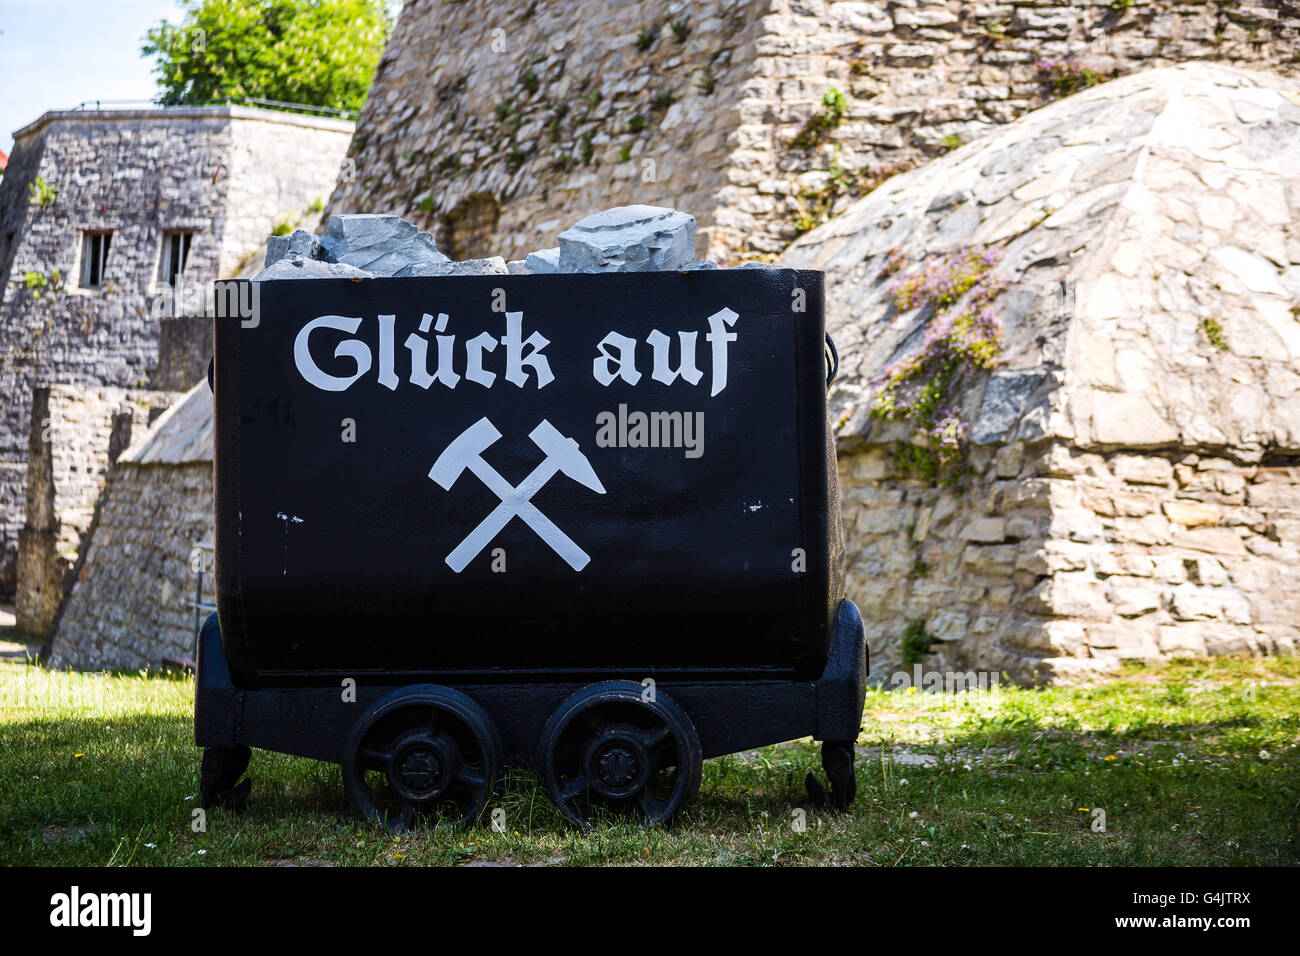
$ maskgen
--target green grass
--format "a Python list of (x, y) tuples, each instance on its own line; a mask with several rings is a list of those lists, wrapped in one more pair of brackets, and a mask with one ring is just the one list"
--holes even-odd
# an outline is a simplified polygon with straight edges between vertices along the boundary
[[(192, 680), (158, 675), (54, 673), (12, 662), (0, 665), (0, 864), (93, 864), (444, 864), (488, 861), (551, 864), (1175, 865), (1294, 864), (1300, 861), (1300, 659), (1183, 661), (1158, 669), (1133, 668), (1108, 683), (1083, 688), (1005, 689), (956, 696), (874, 691), (868, 697), (858, 759), (859, 798), (845, 817), (809, 808), (802, 782), (805, 772), (819, 769), (817, 748), (807, 740), (707, 762), (700, 797), (669, 830), (611, 824), (584, 834), (569, 830), (530, 774), (513, 771), (493, 804), (505, 809), (506, 833), (481, 828), (394, 836), (353, 819), (342, 797), (338, 767), (256, 751), (249, 771), (255, 785), (247, 813), (212, 811), (205, 834), (191, 831), (200, 755), (192, 742)], [(1089, 829), (1096, 808), (1106, 811), (1106, 832)], [(791, 826), (799, 809), (806, 811), (806, 831)]]

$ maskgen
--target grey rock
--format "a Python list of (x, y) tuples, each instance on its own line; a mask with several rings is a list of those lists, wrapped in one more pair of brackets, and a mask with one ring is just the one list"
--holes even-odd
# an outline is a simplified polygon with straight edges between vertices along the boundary
[(396, 216), (375, 214), (332, 215), (326, 234), (319, 239), (325, 261), (350, 265), (377, 275), (398, 277), (413, 275), (416, 267), (445, 263), (451, 261), (438, 250), (433, 235), (418, 230), (416, 226)]
[(315, 235), (300, 229), (287, 236), (270, 236), (267, 240), (267, 250), (263, 266), (267, 267), (285, 258), (292, 256), (311, 259), (322, 259), (322, 253), (320, 241)]
[(719, 269), (718, 264), (708, 259), (701, 259), (690, 263), (682, 267), (682, 271), (706, 271)]
[(747, 262), (737, 267), (739, 269), (750, 269), (773, 270), (783, 269), (788, 267), (776, 263), (772, 263), (756, 261)]
[(254, 281), (262, 281), (286, 279), (346, 278), (374, 278), (373, 274), (344, 263), (332, 263), (300, 257), (288, 257), (275, 262), (254, 277)]
[(508, 275), (507, 264), (501, 256), (487, 258), (416, 265), (405, 274), (411, 276), (452, 276), (475, 275)]
[(693, 216), (669, 208), (644, 205), (631, 205), (606, 210), (587, 217), (559, 236), (559, 256), (558, 271), (584, 273), (621, 272), (675, 271), (690, 263), (694, 257), (696, 221)]
[(1005, 440), (1016, 427), (1029, 399), (1046, 378), (1046, 371), (1034, 369), (996, 373), (989, 379), (980, 412), (970, 431), (970, 440), (977, 445)]
[(523, 265), (534, 274), (552, 274), (559, 271), (559, 255), (560, 251), (558, 247), (554, 247), (527, 254)]
[(528, 275), (533, 274), (532, 270), (527, 266), (525, 260), (510, 260), (506, 265), (508, 274), (515, 275)]

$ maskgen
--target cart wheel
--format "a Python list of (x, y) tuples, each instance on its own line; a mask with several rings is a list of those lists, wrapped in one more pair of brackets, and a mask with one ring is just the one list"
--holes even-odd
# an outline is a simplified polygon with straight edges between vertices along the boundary
[(221, 807), (242, 811), (251, 788), (251, 781), (238, 782), (247, 768), (251, 757), (251, 748), (243, 746), (225, 748), (210, 747), (204, 749), (201, 766), (200, 781), (200, 804), (205, 809)]
[(702, 750), (695, 728), (685, 713), (661, 691), (651, 700), (643, 699), (643, 686), (630, 681), (608, 681), (587, 686), (567, 699), (549, 719), (539, 742), (538, 766), (552, 799), (568, 819), (582, 828), (591, 827), (592, 813), (599, 805), (617, 811), (630, 809), (646, 824), (664, 824), (697, 794), (702, 774)]
[(475, 701), (457, 690), (436, 685), (415, 685), (393, 692), (372, 705), (354, 727), (343, 759), (344, 790), (351, 806), (366, 819), (398, 832), (444, 821), (457, 825), (471, 825), (483, 810), (493, 792), (502, 761), (502, 744), (491, 718)]

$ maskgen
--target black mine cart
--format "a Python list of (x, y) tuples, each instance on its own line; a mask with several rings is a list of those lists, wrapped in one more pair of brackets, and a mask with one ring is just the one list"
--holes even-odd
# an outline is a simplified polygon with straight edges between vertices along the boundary
[(648, 822), (665, 822), (697, 792), (703, 759), (809, 735), (821, 741), (829, 791), (809, 774), (811, 796), (845, 807), (854, 794), (852, 755), (864, 701), (866, 656), (861, 616), (844, 595), (844, 557), (834, 450), (826, 419), (827, 354), (820, 273), (777, 268), (638, 274), (291, 280), (218, 283), (214, 368), (217, 608), (200, 634), (195, 720), (206, 805), (243, 803), (250, 747), (340, 763), (347, 797), (359, 814), (401, 829), (429, 820), (474, 821), (488, 810), (499, 772), (511, 759), (534, 767), (564, 815), (578, 825), (624, 810)]

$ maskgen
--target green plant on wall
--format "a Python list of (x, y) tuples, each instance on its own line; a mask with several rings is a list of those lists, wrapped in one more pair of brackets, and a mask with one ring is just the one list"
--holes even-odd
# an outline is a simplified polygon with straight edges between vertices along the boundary
[(1228, 351), (1229, 345), (1221, 323), (1216, 317), (1204, 317), (1201, 323), (1201, 331), (1207, 342), (1214, 348), (1220, 351)]
[(39, 300), (45, 295), (52, 295), (58, 293), (63, 288), (63, 276), (61, 270), (53, 269), (48, 276), (39, 272), (31, 271), (26, 272), (23, 278), (24, 286), (34, 300)]
[(28, 190), (29, 202), (44, 209), (53, 203), (57, 195), (57, 189), (52, 185), (48, 183), (38, 175), (29, 185)]
[(907, 621), (901, 643), (902, 659), (903, 666), (910, 666), (920, 663), (929, 652), (936, 639), (927, 629), (926, 621), (922, 618), (912, 618)]
[(833, 213), (837, 203), (842, 199), (857, 199), (870, 193), (891, 177), (907, 171), (915, 166), (915, 160), (907, 160), (885, 165), (864, 165), (856, 170), (850, 170), (840, 164), (838, 144), (835, 144), (835, 155), (827, 171), (827, 179), (821, 186), (800, 188), (795, 195), (797, 211), (794, 225), (796, 232), (802, 234), (827, 221)]
[(1113, 77), (1083, 66), (1073, 59), (1064, 60), (1040, 60), (1036, 64), (1039, 82), (1047, 91), (1048, 99), (1058, 99), (1104, 83)]
[(848, 109), (847, 100), (838, 89), (832, 88), (823, 96), (821, 109), (810, 117), (792, 140), (791, 145), (796, 148), (807, 151), (822, 143), (836, 127), (842, 124)]
[(966, 471), (964, 460), (966, 427), (956, 398), (972, 372), (995, 368), (1001, 349), (1001, 323), (993, 305), (1005, 286), (992, 272), (1002, 255), (999, 247), (965, 249), (923, 260), (919, 269), (904, 274), (898, 251), (892, 252), (885, 265), (896, 273), (890, 284), (895, 309), (919, 312), (926, 333), (920, 348), (888, 366), (880, 376), (871, 409), (872, 414), (885, 419), (910, 423), (914, 429), (912, 439), (897, 446), (894, 464), (903, 475), (919, 478), (931, 484), (954, 484)]

